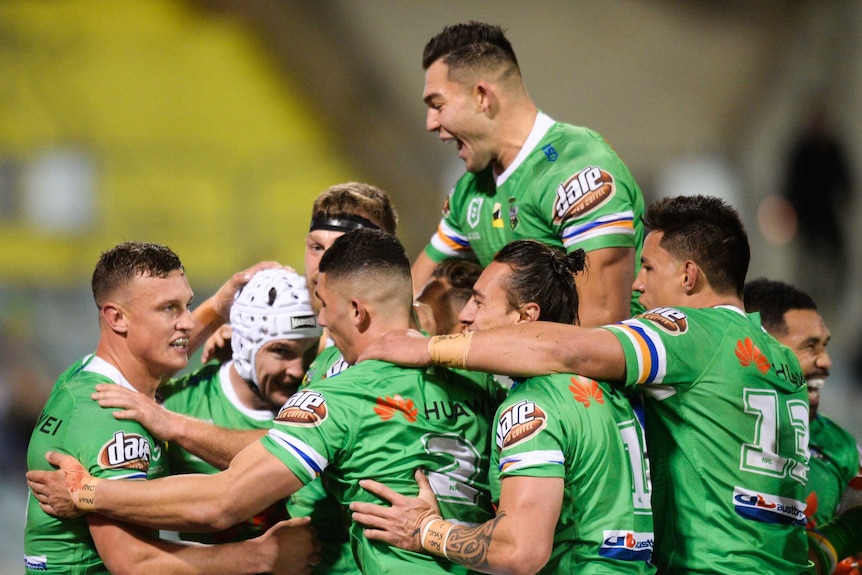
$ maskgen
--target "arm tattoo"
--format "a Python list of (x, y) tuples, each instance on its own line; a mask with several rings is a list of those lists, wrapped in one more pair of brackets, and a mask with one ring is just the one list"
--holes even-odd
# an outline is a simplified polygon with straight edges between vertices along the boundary
[(493, 534), (500, 520), (506, 516), (506, 512), (501, 512), (494, 519), (475, 527), (455, 526), (450, 533), (446, 545), (446, 551), (448, 558), (452, 561), (465, 566), (479, 568), (488, 567), (488, 554)]

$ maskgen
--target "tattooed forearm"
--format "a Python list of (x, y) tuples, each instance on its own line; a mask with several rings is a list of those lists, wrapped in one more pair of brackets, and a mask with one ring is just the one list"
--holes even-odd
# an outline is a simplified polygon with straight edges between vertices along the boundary
[(506, 516), (506, 512), (501, 512), (492, 520), (475, 527), (454, 526), (446, 542), (446, 554), (451, 561), (470, 567), (477, 568), (488, 567), (488, 554), (493, 535), (498, 523)]

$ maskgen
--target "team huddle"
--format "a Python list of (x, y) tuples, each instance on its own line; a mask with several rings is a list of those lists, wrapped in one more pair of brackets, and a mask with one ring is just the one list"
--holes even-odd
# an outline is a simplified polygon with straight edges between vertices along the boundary
[[(101, 254), (91, 281), (101, 329), (97, 349), (61, 374), (33, 431), (28, 454), (29, 499), (24, 551), (26, 573), (391, 574), (479, 573), (628, 574), (851, 573), (862, 547), (862, 477), (859, 448), (852, 436), (816, 409), (829, 372), (828, 331), (810, 296), (780, 281), (746, 281), (751, 253), (739, 213), (720, 199), (697, 195), (665, 198), (647, 206), (629, 170), (599, 134), (553, 120), (538, 109), (526, 92), (513, 49), (499, 27), (473, 22), (446, 27), (424, 49), (426, 128), (454, 145), (467, 170), (449, 194), (437, 232), (412, 265), (397, 235), (398, 215), (385, 192), (355, 181), (330, 187), (313, 202), (302, 275), (275, 262), (261, 262), (235, 275), (192, 312), (192, 292), (179, 257), (164, 245), (124, 242)], [(205, 366), (179, 378), (191, 353), (202, 347)], [(179, 538), (160, 538), (159, 530), (178, 532)]]

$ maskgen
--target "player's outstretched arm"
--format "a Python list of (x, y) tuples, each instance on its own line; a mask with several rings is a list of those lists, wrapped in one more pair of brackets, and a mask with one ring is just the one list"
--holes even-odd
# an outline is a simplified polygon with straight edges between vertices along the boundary
[(232, 460), (241, 450), (259, 439), (266, 434), (266, 430), (243, 430), (222, 428), (201, 420), (173, 412), (166, 409), (147, 396), (113, 384), (97, 384), (95, 393), (90, 396), (102, 407), (123, 409), (113, 414), (116, 419), (137, 421), (160, 440), (172, 442), (217, 468), (222, 470), (227, 468)]
[(108, 570), (115, 575), (142, 573), (170, 573), (174, 575), (251, 575), (262, 572), (289, 575), (311, 574), (312, 566), (319, 562), (319, 545), (307, 517), (281, 522), (259, 537), (244, 542), (216, 545), (198, 545), (158, 539), (151, 536), (146, 529), (115, 521), (97, 514), (91, 514), (88, 518), (89, 528), (97, 549)]
[(437, 265), (423, 250), (416, 259), (412, 265), (411, 272), (414, 298), (417, 297), (431, 277)]
[(605, 381), (621, 381), (625, 379), (626, 369), (623, 349), (616, 337), (605, 329), (588, 328), (551, 322), (538, 321), (462, 334), (444, 335), (427, 338), (417, 332), (407, 331), (391, 331), (368, 346), (358, 360), (379, 359), (406, 366), (419, 367), (435, 364), (505, 375), (525, 377), (555, 373), (574, 373)]
[(259, 512), (273, 503), (290, 495), (302, 486), (300, 480), (260, 443), (256, 442), (238, 454), (227, 470), (213, 475), (179, 475), (141, 482), (100, 480), (89, 475), (73, 457), (49, 451), (45, 456), (51, 464), (61, 469), (55, 472), (31, 471), (27, 473), (28, 485), (44, 511), (57, 517), (69, 517), (80, 511), (94, 511), (109, 517), (153, 528), (180, 531), (200, 531), (223, 530)]
[(390, 503), (390, 507), (358, 502), (350, 503), (354, 520), (369, 527), (365, 530), (366, 537), (409, 550), (426, 552), (443, 557), (476, 571), (495, 574), (532, 574), (541, 569), (549, 559), (553, 544), (553, 534), (561, 509), (563, 493), (563, 480), (559, 478), (508, 477), (503, 480), (499, 511), (496, 517), (478, 526), (469, 527), (444, 521), (429, 502), (433, 495), (426, 477), (420, 470), (416, 476), (420, 489), (419, 497), (412, 498), (401, 496), (378, 482), (364, 480), (359, 484), (365, 489)]

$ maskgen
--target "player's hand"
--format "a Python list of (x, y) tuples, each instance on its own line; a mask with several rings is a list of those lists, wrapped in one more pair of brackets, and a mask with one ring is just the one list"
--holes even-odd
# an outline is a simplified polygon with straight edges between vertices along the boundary
[(359, 357), (358, 362), (368, 359), (378, 359), (409, 367), (423, 367), (431, 365), (431, 358), (428, 352), (428, 345), (429, 339), (416, 330), (390, 330), (380, 338), (370, 343)]
[(215, 331), (206, 341), (203, 346), (200, 361), (205, 364), (213, 360), (223, 363), (230, 360), (232, 355), (231, 343), (232, 329), (228, 323)]
[(270, 269), (280, 267), (294, 272), (293, 268), (286, 266), (282, 266), (278, 263), (273, 261), (264, 261), (256, 264), (242, 271), (235, 274), (210, 298), (216, 311), (225, 321), (229, 321), (230, 310), (233, 304), (236, 294), (243, 286), (249, 282), (254, 274), (264, 269)]
[(390, 503), (390, 507), (364, 502), (352, 502), (349, 506), (354, 521), (366, 526), (364, 533), (368, 539), (380, 541), (409, 551), (422, 552), (421, 537), (422, 527), (431, 520), (441, 518), (435, 495), (425, 474), (421, 469), (417, 469), (414, 476), (419, 486), (419, 497), (407, 497), (397, 493), (381, 483), (371, 480), (360, 480), (359, 485), (365, 490)]
[(301, 517), (279, 522), (257, 539), (265, 553), (271, 553), (273, 558), (271, 571), (272, 575), (306, 575), (311, 573), (314, 566), (320, 562), (320, 554), (321, 546), (315, 535), (315, 531), (310, 525), (310, 517)]
[(182, 417), (166, 409), (144, 394), (135, 392), (115, 384), (97, 384), (91, 398), (96, 401), (104, 408), (119, 408), (123, 410), (113, 413), (114, 418), (121, 420), (133, 420), (139, 422), (158, 439), (164, 441), (171, 441), (175, 439), (182, 421)]
[(75, 458), (71, 456), (49, 451), (46, 455), (46, 460), (52, 465), (60, 469), (56, 471), (28, 471), (27, 476), (28, 486), (38, 502), (43, 511), (53, 516), (65, 519), (82, 516), (86, 511), (79, 508), (82, 499), (88, 499), (90, 504), (86, 507), (92, 510), (93, 491), (96, 481)]

